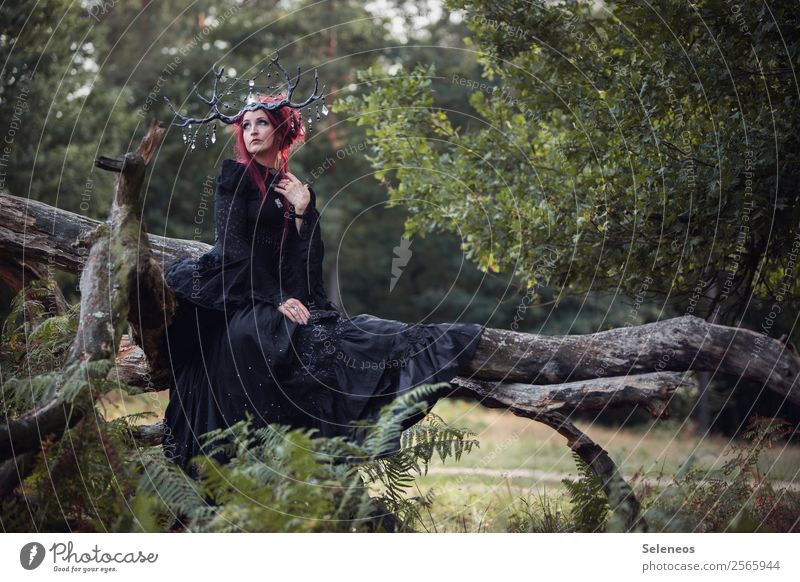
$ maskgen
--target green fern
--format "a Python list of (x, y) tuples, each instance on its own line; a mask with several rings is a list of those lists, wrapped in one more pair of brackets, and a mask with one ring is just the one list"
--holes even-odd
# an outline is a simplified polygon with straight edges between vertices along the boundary
[(340, 502), (346, 477), (354, 472), (354, 468), (334, 467), (325, 460), (333, 453), (341, 454), (351, 447), (341, 439), (312, 439), (314, 431), (275, 425), (253, 430), (249, 420), (210, 434), (204, 443), (209, 455), (233, 455), (224, 466), (210, 456), (195, 458), (198, 475), (196, 482), (159, 454), (152, 453), (145, 457), (144, 470), (138, 496), (157, 498), (161, 505), (162, 518), (179, 519), (189, 530), (198, 532), (259, 531), (351, 531), (353, 519), (365, 516), (352, 516)]
[[(426, 474), (434, 453), (438, 453), (442, 461), (451, 456), (458, 460), (464, 452), (469, 452), (479, 442), (472, 438), (475, 434), (467, 430), (448, 427), (440, 417), (429, 413), (423, 421), (402, 432), (402, 425), (408, 418), (428, 410), (429, 404), (425, 399), (440, 393), (447, 383), (420, 386), (408, 392), (383, 408), (379, 420), (363, 442), (368, 454), (361, 467), (367, 485), (378, 482), (384, 490), (376, 499), (399, 518), (402, 529), (411, 529), (414, 524), (423, 522), (421, 511), (432, 504), (432, 493), (425, 495), (409, 496), (407, 490), (415, 484), (413, 473)], [(384, 454), (400, 439), (400, 450), (390, 455)]]
[(124, 419), (106, 422), (98, 416), (88, 415), (56, 441), (46, 441), (32, 473), (26, 478), (17, 495), (4, 498), (2, 509), (2, 524), (5, 531), (29, 532), (34, 531), (81, 531), (102, 532), (111, 529), (120, 516), (128, 511), (128, 500), (134, 495), (137, 478), (136, 463), (122, 435), (127, 428)]
[(5, 379), (2, 383), (2, 403), (4, 414), (11, 418), (17, 418), (40, 402), (47, 389), (61, 376), (57, 371), (26, 378), (19, 378), (13, 377)]
[[(421, 520), (421, 510), (430, 507), (434, 493), (408, 495), (416, 474), (425, 474), (433, 457), (458, 459), (478, 444), (471, 432), (446, 426), (442, 419), (432, 414), (404, 433), (403, 424), (428, 410), (427, 400), (436, 396), (446, 383), (418, 387), (386, 406), (374, 426), (364, 429), (362, 444), (344, 437), (320, 438), (315, 432), (272, 425), (254, 430), (247, 421), (204, 436), (206, 456), (197, 458), (198, 480), (193, 479), (166, 459), (160, 449), (138, 450), (130, 437), (130, 428), (140, 415), (107, 422), (94, 410), (57, 442), (45, 442), (32, 474), (26, 478), (17, 495), (3, 500), (2, 526), (5, 531), (108, 531), (164, 531), (179, 522), (194, 531), (372, 531), (376, 529), (410, 529)], [(15, 418), (36, 405), (55, 388), (68, 402), (89, 402), (84, 396), (101, 394), (121, 387), (106, 377), (114, 361), (106, 360), (73, 365), (64, 369), (64, 361), (78, 325), (79, 305), (71, 306), (65, 315), (48, 318), (42, 302), (50, 288), (34, 284), (28, 294), (18, 293), (2, 331), (0, 365), (3, 406), (8, 417)], [(368, 494), (373, 482), (384, 491), (374, 499)], [(399, 525), (392, 523), (387, 511), (400, 519)], [(231, 459), (223, 465), (213, 458)], [(399, 440), (400, 451), (392, 452)]]
[(79, 305), (70, 306), (64, 315), (49, 317), (42, 301), (51, 295), (54, 283), (35, 279), (12, 298), (11, 310), (4, 323), (0, 340), (0, 364), (8, 376), (21, 375), (32, 376), (59, 368), (63, 363), (68, 347), (73, 341), (78, 324)]
[[(380, 514), (386, 511), (397, 515), (400, 529), (411, 529), (413, 523), (420, 518), (420, 510), (433, 502), (433, 492), (409, 497), (406, 490), (415, 482), (412, 473), (423, 474), (435, 453), (442, 459), (457, 458), (477, 445), (471, 432), (448, 427), (434, 414), (402, 436), (400, 452), (390, 455), (386, 453), (401, 433), (403, 421), (429, 406), (423, 399), (440, 390), (441, 384), (416, 388), (385, 407), (375, 425), (365, 429), (361, 445), (346, 437), (320, 438), (314, 429), (292, 429), (288, 426), (272, 425), (254, 429), (249, 418), (229, 428), (209, 432), (203, 439), (204, 456), (194, 459), (198, 481), (193, 482), (159, 453), (149, 453), (144, 459), (144, 470), (134, 505), (145, 510), (137, 515), (137, 523), (165, 523), (177, 519), (192, 531), (369, 531), (383, 527)], [(377, 497), (369, 497), (369, 483), (381, 484), (384, 492)], [(148, 506), (158, 514), (147, 516)], [(223, 465), (215, 459), (227, 459)]]
[(572, 508), (571, 515), (577, 532), (599, 532), (605, 530), (610, 508), (607, 498), (603, 490), (601, 481), (591, 468), (577, 453), (573, 452), (573, 457), (577, 465), (580, 476), (578, 480), (563, 479), (562, 482), (570, 496)]

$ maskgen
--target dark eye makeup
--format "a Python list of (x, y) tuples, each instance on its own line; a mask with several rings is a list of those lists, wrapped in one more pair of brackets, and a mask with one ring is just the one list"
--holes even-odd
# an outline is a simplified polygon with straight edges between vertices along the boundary
[[(260, 118), (255, 121), (260, 125), (266, 125), (268, 122), (266, 118)], [(250, 125), (249, 121), (242, 123), (243, 130), (244, 129), (249, 129)]]

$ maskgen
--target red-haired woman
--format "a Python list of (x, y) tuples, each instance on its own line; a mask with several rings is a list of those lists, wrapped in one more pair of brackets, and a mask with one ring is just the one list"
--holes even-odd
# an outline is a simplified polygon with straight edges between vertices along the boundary
[[(166, 454), (185, 468), (192, 457), (202, 453), (202, 435), (210, 430), (227, 427), (251, 415), (256, 425), (274, 423), (317, 428), (320, 436), (346, 435), (359, 440), (351, 421), (375, 420), (381, 407), (415, 386), (448, 381), (460, 373), (473, 356), (483, 327), (477, 324), (408, 324), (364, 314), (345, 318), (326, 295), (322, 279), (323, 245), (315, 192), (288, 170), (291, 150), (305, 138), (302, 123), (295, 108), (285, 107), (274, 110), (257, 109), (247, 112), (234, 126), (237, 160), (225, 160), (215, 183), (215, 247), (197, 260), (183, 259), (170, 264), (165, 277), (177, 295), (179, 309), (167, 334), (173, 371), (167, 417)], [(409, 419), (405, 427), (421, 420), (421, 414)]]

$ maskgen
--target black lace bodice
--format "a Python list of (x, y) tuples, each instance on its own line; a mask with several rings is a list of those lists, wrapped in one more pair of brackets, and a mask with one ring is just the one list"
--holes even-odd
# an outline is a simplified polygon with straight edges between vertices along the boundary
[(215, 242), (212, 249), (197, 260), (181, 259), (169, 264), (165, 271), (166, 280), (180, 298), (204, 307), (215, 309), (227, 309), (255, 301), (276, 305), (291, 297), (297, 298), (311, 309), (336, 309), (325, 293), (322, 277), (322, 263), (324, 252), (315, 192), (311, 188), (311, 199), (304, 213), (305, 218), (299, 233), (291, 213), (285, 240), (281, 242), (285, 212), (293, 212), (272, 188), (276, 175), (272, 170), (267, 176), (268, 192), (262, 204), (257, 186), (246, 171), (245, 166), (233, 160), (224, 160), (216, 181), (215, 202)]

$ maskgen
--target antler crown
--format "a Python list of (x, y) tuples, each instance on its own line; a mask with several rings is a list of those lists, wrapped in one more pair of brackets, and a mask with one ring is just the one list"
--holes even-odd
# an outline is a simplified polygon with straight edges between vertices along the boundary
[[(222, 101), (223, 97), (230, 95), (239, 88), (241, 78), (232, 76), (233, 82), (220, 93), (218, 86), (220, 81), (225, 82), (224, 67), (217, 69), (212, 66), (214, 77), (211, 99), (207, 99), (198, 93), (197, 97), (206, 105), (210, 107), (210, 113), (202, 118), (182, 116), (173, 106), (167, 96), (162, 97), (166, 104), (178, 120), (170, 125), (192, 129), (193, 124), (198, 126), (217, 121), (227, 124), (237, 123), (246, 112), (258, 110), (275, 110), (285, 107), (290, 107), (298, 110), (321, 100), (323, 106), (316, 105), (316, 119), (320, 120), (320, 111), (325, 116), (329, 112), (325, 102), (324, 87), (318, 92), (319, 82), (317, 70), (314, 70), (314, 89), (306, 99), (300, 102), (292, 102), (293, 94), (301, 78), (301, 68), (297, 66), (297, 75), (293, 78), (279, 61), (277, 52), (275, 58), (269, 58), (270, 62), (255, 75), (248, 80), (248, 92), (246, 100), (238, 102), (239, 111), (232, 115), (227, 115), (220, 110), (220, 104), (223, 108), (232, 109), (236, 107), (226, 101)], [(272, 76), (272, 72), (268, 70), (271, 65), (276, 66), (285, 79), (285, 84), (256, 86), (256, 78), (264, 72), (269, 80)], [(265, 93), (280, 99), (270, 102), (262, 102), (257, 99)], [(187, 138), (184, 132), (184, 143), (190, 143), (194, 150), (197, 133)], [(211, 143), (216, 142), (216, 122), (213, 127), (213, 133), (210, 139)], [(308, 130), (312, 129), (312, 118), (307, 116)], [(206, 129), (206, 147), (210, 138)], [(302, 112), (299, 118), (302, 124)]]

